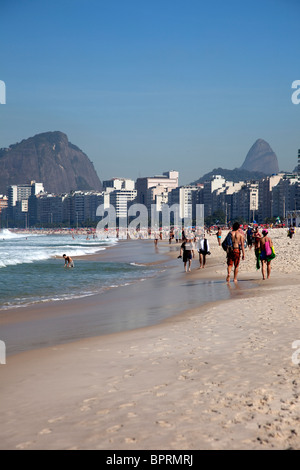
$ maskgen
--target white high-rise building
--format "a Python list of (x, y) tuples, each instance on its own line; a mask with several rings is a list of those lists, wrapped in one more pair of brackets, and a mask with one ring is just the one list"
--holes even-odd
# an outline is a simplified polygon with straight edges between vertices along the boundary
[(8, 205), (10, 208), (15, 206), (18, 201), (28, 200), (31, 195), (36, 195), (42, 192), (44, 192), (44, 188), (43, 183), (36, 183), (35, 181), (31, 181), (31, 182), (27, 184), (17, 185), (12, 185), (8, 187)]
[(104, 191), (113, 189), (114, 190), (119, 190), (123, 189), (128, 190), (134, 190), (135, 188), (135, 184), (134, 180), (123, 178), (111, 178), (113, 179), (103, 181), (102, 185)]
[(122, 189), (113, 191), (109, 194), (110, 200), (110, 204), (115, 207), (116, 213), (116, 217), (119, 218), (127, 218), (128, 209), (131, 204), (136, 200), (137, 192), (138, 191), (134, 190), (133, 190)]
[(155, 199), (151, 198), (151, 194), (155, 195), (152, 190), (156, 187), (160, 188), (159, 190), (161, 193), (166, 192), (170, 192), (174, 189), (178, 187), (179, 174), (177, 171), (171, 170), (172, 171), (165, 172), (161, 175), (150, 177), (138, 178), (136, 182), (137, 196), (137, 202), (147, 206), (148, 210), (150, 210), (151, 204), (155, 204)]

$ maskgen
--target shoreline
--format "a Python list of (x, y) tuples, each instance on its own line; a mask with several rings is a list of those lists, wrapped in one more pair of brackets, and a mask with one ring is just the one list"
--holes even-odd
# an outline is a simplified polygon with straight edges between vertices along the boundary
[[(7, 345), (7, 357), (32, 349), (37, 349), (76, 341), (88, 337), (101, 336), (145, 327), (160, 323), (167, 319), (183, 314), (187, 310), (214, 301), (228, 298), (232, 295), (223, 281), (213, 273), (214, 265), (208, 267), (205, 274), (196, 269), (187, 275), (180, 270), (182, 262), (176, 260), (179, 246), (162, 243), (159, 249), (159, 261), (150, 262), (152, 247), (147, 241), (149, 250), (145, 250), (145, 241), (137, 242), (142, 251), (133, 251), (133, 246), (138, 245), (133, 241), (124, 241), (124, 243), (88, 256), (88, 260), (97, 261), (119, 260), (121, 262), (129, 262), (134, 252), (136, 256), (135, 261), (158, 266), (158, 271), (143, 280), (133, 281), (127, 285), (106, 288), (103, 292), (74, 299), (37, 303), (31, 305), (1, 310), (0, 315), (1, 337)], [(122, 320), (118, 319), (117, 310), (122, 309)], [(153, 297), (151, 292), (156, 292), (157, 296)], [(190, 289), (194, 295), (189, 296)], [(140, 298), (140, 302), (135, 301)]]
[[(280, 263), (282, 272), (272, 272), (270, 281), (262, 281), (252, 267), (251, 261), (251, 272), (241, 268), (239, 284), (230, 283), (231, 298), (189, 309), (177, 316), (166, 319), (160, 324), (22, 353), (10, 357), (6, 366), (0, 366), (1, 382), (1, 419), (3, 424), (0, 449), (110, 449), (118, 450), (177, 449), (299, 449), (300, 422), (298, 417), (300, 408), (298, 379), (299, 365), (292, 363), (292, 342), (297, 340), (299, 293), (299, 271), (290, 276), (284, 273), (284, 263)], [(225, 283), (225, 267), (208, 259), (208, 271), (195, 269), (193, 273), (179, 275), (178, 279), (189, 279), (189, 290), (203, 275)], [(243, 289), (244, 280), (251, 278), (255, 285), (252, 289)], [(224, 252), (220, 252), (220, 259), (224, 259)]]
[[(215, 268), (220, 268), (220, 252), (215, 255), (213, 262), (209, 262), (205, 272), (196, 268), (198, 261), (197, 254), (193, 261), (192, 272), (187, 274), (182, 271), (183, 261), (177, 259), (181, 243), (169, 243), (164, 240), (159, 242), (159, 246), (154, 248), (154, 240), (121, 240), (115, 245), (108, 245), (105, 249), (93, 254), (82, 256), (73, 256), (74, 260), (108, 262), (108, 261), (129, 263), (133, 261), (145, 265), (158, 267), (158, 271), (143, 279), (130, 281), (129, 284), (106, 287), (104, 291), (72, 299), (42, 302), (0, 310), (1, 339), (7, 344), (7, 357), (32, 349), (34, 350), (76, 341), (90, 337), (101, 336), (151, 326), (184, 314), (194, 308), (213, 302), (231, 298), (234, 293), (224, 281), (224, 276), (216, 275)], [(253, 280), (244, 282), (241, 278), (241, 284), (236, 289), (249, 289), (255, 286)], [(123, 320), (119, 320), (116, 314), (116, 309), (123, 310)], [(152, 291), (157, 293), (158, 300), (151, 295)], [(134, 298), (139, 298), (142, 303), (136, 304)], [(191, 295), (186, 291), (191, 291)]]

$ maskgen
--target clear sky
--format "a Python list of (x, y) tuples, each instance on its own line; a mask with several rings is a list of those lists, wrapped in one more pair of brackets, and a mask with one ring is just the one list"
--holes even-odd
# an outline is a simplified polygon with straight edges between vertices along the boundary
[(266, 139), (278, 157), (280, 170), (290, 171), (295, 168), (300, 140), (300, 105), (291, 104), (292, 82), (300, 79), (299, 54), (299, 28), (300, 2), (296, 0), (216, 0), (212, 2), (195, 0), (0, 0), (0, 79), (6, 83), (6, 105), (0, 105), (0, 147), (5, 147), (41, 132), (60, 130), (67, 134), (71, 142), (81, 148), (93, 162), (101, 180), (117, 176), (135, 179), (140, 176), (153, 176), (171, 169), (180, 171), (180, 184), (187, 184), (214, 168), (221, 167), (231, 169), (241, 166), (249, 149), (258, 138)]

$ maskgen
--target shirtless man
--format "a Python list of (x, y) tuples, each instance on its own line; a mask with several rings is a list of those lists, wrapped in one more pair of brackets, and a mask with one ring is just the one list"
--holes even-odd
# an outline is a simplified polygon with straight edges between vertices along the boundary
[(266, 278), (266, 263), (267, 265), (267, 279), (271, 278), (270, 277), (271, 271), (271, 261), (274, 257), (270, 255), (267, 255), (266, 249), (266, 245), (267, 241), (269, 243), (269, 247), (272, 248), (273, 244), (271, 238), (267, 236), (268, 234), (268, 230), (263, 229), (265, 230), (262, 230), (262, 238), (259, 239), (259, 245), (261, 253), (260, 256), (262, 264), (262, 277), (264, 281)]
[(64, 260), (65, 258), (65, 263), (64, 267), (71, 268), (75, 267), (74, 266), (74, 263), (71, 257), (66, 255), (65, 253), (63, 256)]
[(240, 260), (240, 251), (242, 251), (242, 261), (245, 257), (244, 242), (244, 238), (243, 234), (239, 231), (239, 224), (240, 223), (236, 222), (233, 224), (233, 228), (231, 232), (232, 239), (233, 249), (227, 253), (227, 276), (226, 281), (229, 282), (230, 280), (230, 276), (233, 265), (234, 267), (234, 282), (237, 282), (237, 278)]

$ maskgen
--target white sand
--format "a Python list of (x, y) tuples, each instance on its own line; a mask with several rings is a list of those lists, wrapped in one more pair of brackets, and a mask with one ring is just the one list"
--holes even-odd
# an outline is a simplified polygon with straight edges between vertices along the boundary
[[(273, 230), (270, 234), (274, 241), (277, 258), (272, 262), (273, 268), (270, 281), (262, 281), (260, 272), (256, 271), (254, 253), (247, 250), (247, 257), (241, 267), (238, 285), (231, 283), (232, 299), (203, 307), (154, 327), (103, 337), (21, 354), (7, 359), (7, 366), (0, 366), (1, 386), (0, 414), (1, 420), (0, 449), (112, 449), (116, 450), (171, 449), (300, 449), (299, 365), (292, 362), (292, 342), (300, 340), (299, 321), (299, 264), (300, 231), (292, 241), (286, 237), (286, 230)], [(196, 270), (197, 262), (193, 263), (194, 272), (185, 276), (216, 276), (225, 280), (226, 268), (224, 251), (216, 245), (216, 236), (209, 238), (212, 254), (208, 259), (208, 269)], [(245, 292), (241, 287), (244, 279), (257, 279), (257, 287)]]

